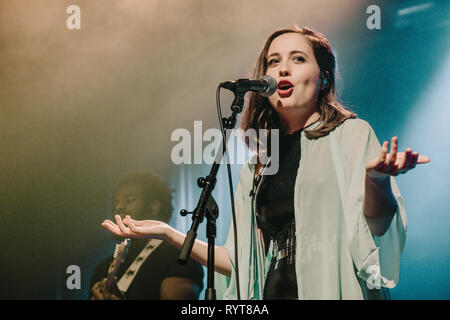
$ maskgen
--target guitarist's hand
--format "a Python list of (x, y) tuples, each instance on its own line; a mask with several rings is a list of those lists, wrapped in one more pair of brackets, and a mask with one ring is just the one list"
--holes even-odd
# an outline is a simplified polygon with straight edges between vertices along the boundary
[(122, 300), (119, 297), (109, 292), (106, 287), (106, 283), (107, 279), (105, 277), (104, 279), (95, 283), (91, 289), (91, 291), (92, 295), (90, 299), (93, 300)]

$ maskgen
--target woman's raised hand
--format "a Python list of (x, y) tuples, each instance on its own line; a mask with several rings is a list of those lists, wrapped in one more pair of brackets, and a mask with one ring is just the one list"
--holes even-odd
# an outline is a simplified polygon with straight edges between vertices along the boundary
[(412, 152), (412, 149), (408, 148), (403, 152), (398, 152), (398, 138), (394, 136), (391, 140), (391, 149), (389, 155), (388, 152), (389, 141), (383, 142), (380, 155), (379, 157), (370, 161), (366, 165), (366, 172), (369, 177), (376, 178), (386, 177), (391, 175), (396, 176), (399, 174), (403, 174), (415, 168), (416, 164), (421, 164), (430, 162), (430, 159), (426, 156), (420, 155), (416, 152)]
[(123, 221), (119, 215), (115, 215), (116, 224), (110, 220), (105, 220), (102, 224), (102, 226), (114, 234), (120, 236), (124, 237), (143, 238), (151, 238), (164, 239), (168, 226), (166, 223), (160, 221), (154, 220), (136, 220), (132, 219), (127, 215)]

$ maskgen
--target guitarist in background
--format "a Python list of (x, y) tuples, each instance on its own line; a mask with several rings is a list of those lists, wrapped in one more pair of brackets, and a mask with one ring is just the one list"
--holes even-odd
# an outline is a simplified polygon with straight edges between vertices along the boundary
[[(128, 250), (123, 261), (115, 271), (113, 278), (111, 274), (113, 256), (103, 260), (96, 268), (91, 280), (91, 300), (118, 299), (124, 298), (132, 300), (141, 299), (159, 300), (174, 299), (178, 300), (187, 299), (197, 299), (203, 285), (203, 271), (201, 265), (191, 258), (185, 266), (180, 265), (177, 261), (179, 250), (164, 242), (150, 243), (148, 239), (132, 239)], [(172, 213), (171, 196), (171, 191), (166, 183), (159, 177), (149, 172), (137, 172), (126, 175), (120, 179), (115, 189), (113, 202), (114, 214), (119, 214), (123, 218), (128, 215), (135, 219), (150, 219), (168, 222)], [(114, 286), (106, 285), (113, 279)]]

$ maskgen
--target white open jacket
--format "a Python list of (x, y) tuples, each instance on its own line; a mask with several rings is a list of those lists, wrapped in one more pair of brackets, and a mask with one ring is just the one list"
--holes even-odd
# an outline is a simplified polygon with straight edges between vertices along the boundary
[[(299, 299), (380, 299), (389, 298), (388, 288), (394, 287), (398, 283), (400, 258), (406, 236), (406, 215), (404, 205), (395, 180), (391, 176), (391, 186), (398, 205), (397, 210), (388, 231), (381, 237), (372, 236), (363, 212), (365, 173), (365, 164), (380, 155), (381, 146), (373, 130), (367, 122), (360, 119), (348, 119), (328, 135), (314, 140), (307, 139), (302, 130), (300, 139), (301, 155), (295, 186), (294, 206), (296, 226), (296, 271)], [(255, 166), (249, 161), (243, 166), (236, 191), (235, 202), (237, 220), (238, 258), (241, 299), (262, 299), (265, 278), (270, 264), (272, 247), (266, 257), (263, 249), (261, 236), (255, 222), (252, 200), (249, 194), (253, 184)], [(232, 262), (232, 274), (228, 281), (223, 299), (236, 299), (235, 262), (233, 224), (231, 224), (225, 247)]]

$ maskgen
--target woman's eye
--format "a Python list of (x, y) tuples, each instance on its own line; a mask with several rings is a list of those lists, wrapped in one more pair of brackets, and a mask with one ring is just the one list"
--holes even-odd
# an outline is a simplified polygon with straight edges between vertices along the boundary
[(268, 65), (271, 65), (276, 63), (280, 60), (276, 59), (271, 59), (268, 61)]
[(302, 62), (306, 61), (305, 60), (305, 58), (301, 56), (297, 56), (299, 57), (295, 57), (294, 60)]

